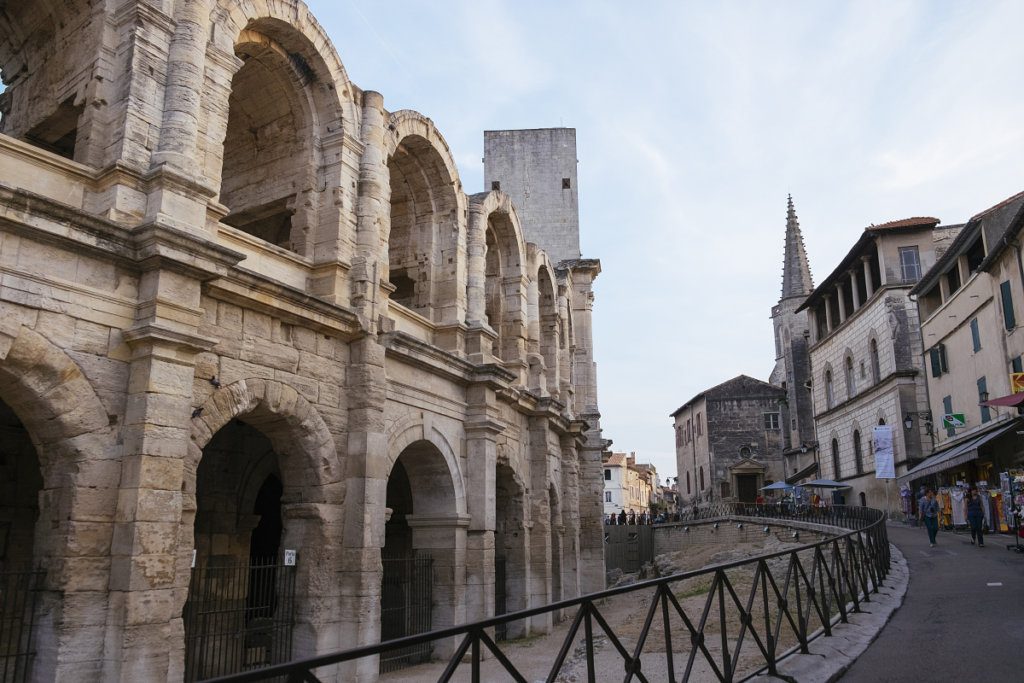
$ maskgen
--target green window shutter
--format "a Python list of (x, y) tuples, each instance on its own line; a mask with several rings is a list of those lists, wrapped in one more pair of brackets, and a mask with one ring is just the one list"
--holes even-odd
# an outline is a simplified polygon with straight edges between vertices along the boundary
[(1000, 284), (1000, 290), (1005, 329), (1009, 330), (1014, 329), (1016, 325), (1012, 297), (1011, 287), (1009, 281), (1005, 281)]
[(935, 377), (939, 377), (942, 373), (942, 372), (938, 348), (933, 348), (929, 350), (929, 354), (932, 376)]
[(949, 371), (947, 359), (946, 348), (944, 344), (939, 344), (937, 348), (938, 348), (941, 372), (945, 373)]
[[(951, 396), (945, 396), (943, 399), (943, 410), (944, 414), (952, 414), (953, 410)], [(955, 435), (955, 429), (951, 427), (947, 427), (946, 432), (948, 437), (951, 437)]]
[(981, 348), (981, 344), (979, 327), (977, 318), (975, 318), (970, 321), (970, 327), (973, 345), (973, 350), (976, 354)]
[(1016, 373), (1024, 372), (1024, 363), (1021, 356), (1016, 356), (1018, 357), (1013, 358), (1011, 362), (1012, 371)]
[[(981, 396), (987, 393), (987, 384), (986, 377), (982, 377), (977, 380), (977, 385), (979, 397), (979, 403), (981, 400)], [(980, 406), (981, 418), (981, 422), (985, 423), (991, 420), (991, 413), (988, 406)]]

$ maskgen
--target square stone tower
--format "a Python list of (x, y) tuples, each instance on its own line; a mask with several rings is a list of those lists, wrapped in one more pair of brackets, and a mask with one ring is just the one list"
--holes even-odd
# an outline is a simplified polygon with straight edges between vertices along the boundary
[(510, 196), (519, 216), (526, 239), (547, 252), (556, 266), (559, 261), (580, 259), (578, 190), (577, 181), (576, 132), (574, 128), (546, 128), (541, 129), (485, 131), (485, 190), (501, 190)]

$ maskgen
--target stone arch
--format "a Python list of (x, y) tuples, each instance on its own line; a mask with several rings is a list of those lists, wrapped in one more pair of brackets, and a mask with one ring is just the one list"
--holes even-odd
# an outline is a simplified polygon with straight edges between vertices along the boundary
[(403, 452), (415, 443), (424, 442), (431, 444), (442, 458), (451, 481), (454, 509), (455, 514), (466, 514), (466, 497), (462, 474), (459, 465), (459, 460), (447, 438), (437, 429), (426, 425), (421, 419), (414, 416), (408, 416), (399, 423), (400, 428), (389, 432), (386, 471), (391, 472)]
[(845, 387), (846, 391), (847, 399), (851, 399), (857, 394), (856, 379), (856, 365), (854, 355), (851, 349), (848, 346), (843, 353), (843, 374)]
[(831, 363), (826, 363), (822, 372), (824, 396), (826, 409), (830, 409), (835, 406), (836, 402), (835, 389), (835, 379)]
[[(280, 478), (280, 516), (283, 526), (279, 547), (297, 550), (293, 648), (288, 657), (312, 656), (325, 642), (337, 642), (340, 630), (340, 591), (336, 579), (340, 564), (344, 479), (333, 436), (314, 406), (289, 385), (275, 380), (248, 377), (219, 388), (194, 412), (184, 471), (182, 512), (178, 561), (180, 590), (175, 593), (174, 614), (182, 614), (188, 593), (192, 549), (197, 546), (195, 529), (200, 500), (198, 476), (205, 451), (226, 428), (248, 430), (269, 444), (269, 456), (261, 450), (253, 460), (236, 463), (239, 473), (234, 510), (239, 520), (237, 533), (248, 533), (242, 524), (252, 511), (254, 497), (270, 474)], [(248, 559), (248, 550), (234, 552), (239, 562)], [(234, 455), (249, 455), (249, 450)]]
[(871, 375), (872, 383), (877, 384), (881, 379), (881, 370), (880, 351), (878, 345), (878, 336), (876, 331), (872, 329), (869, 335), (868, 349), (869, 361), (871, 369)]
[(842, 469), (840, 444), (838, 434), (834, 429), (830, 437), (830, 456), (833, 472), (833, 479), (840, 480), (842, 473)]
[(385, 147), (390, 185), (390, 208), (387, 235), (390, 282), (394, 288), (391, 300), (415, 311), (435, 322), (456, 323), (464, 307), (464, 296), (458, 284), (464, 263), (460, 253), (464, 240), (461, 182), (449, 148), (431, 120), (414, 111), (402, 110), (388, 116)]
[(529, 292), (528, 344), (530, 372), (530, 388), (542, 394), (549, 394), (557, 397), (560, 393), (560, 319), (558, 295), (554, 273), (546, 254), (534, 245), (530, 243), (532, 265)]
[[(116, 475), (106, 477), (114, 450), (114, 430), (99, 397), (77, 363), (44, 336), (25, 326), (18, 326), (8, 332), (0, 327), (0, 398), (20, 422), (35, 453), (41, 487), (35, 500), (36, 510), (33, 529), (24, 531), (33, 541), (24, 559), (47, 573), (35, 610), (37, 660), (33, 672), (41, 681), (72, 677), (76, 666), (99, 661), (103, 657), (94, 644), (102, 641), (107, 602), (108, 568), (119, 482)], [(87, 622), (64, 617), (64, 605), (68, 599), (91, 616)]]
[(221, 52), (234, 55), (234, 59), (207, 56), (212, 85), (204, 94), (214, 112), (227, 108), (227, 116), (211, 116), (201, 134), (201, 158), (208, 159), (205, 174), (220, 187), (220, 201), (229, 211), (223, 222), (271, 243), (312, 259), (314, 244), (337, 239), (338, 219), (333, 194), (326, 189), (342, 187), (341, 164), (331, 161), (343, 156), (343, 135), (355, 133), (354, 107), (350, 84), (334, 48), (303, 4), (292, 6), (260, 0), (248, 3), (230, 3), (220, 0), (210, 19), (225, 30), (214, 32), (214, 42)]
[(854, 472), (859, 475), (864, 472), (865, 443), (865, 439), (858, 422), (855, 421), (851, 427), (851, 432)]

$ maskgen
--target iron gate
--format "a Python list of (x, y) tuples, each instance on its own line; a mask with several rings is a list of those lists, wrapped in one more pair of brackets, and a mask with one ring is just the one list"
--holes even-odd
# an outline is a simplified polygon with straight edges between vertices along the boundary
[(37, 594), (41, 590), (44, 571), (7, 571), (0, 573), (0, 683), (18, 683), (29, 680), (32, 661), (35, 655), (33, 633)]
[[(507, 613), (506, 572), (506, 557), (495, 557), (495, 600), (494, 615), (499, 616)], [(495, 626), (495, 640), (500, 641), (507, 639), (507, 623), (503, 622)]]
[(272, 560), (268, 562), (222, 566), (193, 567), (184, 615), (186, 642), (184, 681), (193, 681), (250, 670), (288, 661), (291, 655), (295, 607), (295, 566), (281, 565)]
[[(432, 558), (427, 556), (397, 558), (383, 558), (381, 609), (381, 640), (385, 641), (430, 631), (432, 626)], [(432, 649), (432, 644), (428, 642), (394, 650), (380, 657), (380, 672), (394, 671), (429, 660)]]
[(639, 571), (642, 565), (653, 561), (653, 535), (654, 527), (646, 525), (604, 525), (605, 547), (605, 567), (607, 572), (618, 568), (624, 573), (631, 573)]

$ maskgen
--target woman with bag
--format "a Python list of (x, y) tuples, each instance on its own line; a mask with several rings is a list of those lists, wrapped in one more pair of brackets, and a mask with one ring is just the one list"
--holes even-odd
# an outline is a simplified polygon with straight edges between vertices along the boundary
[(977, 488), (972, 487), (965, 501), (966, 516), (971, 530), (971, 544), (974, 545), (976, 538), (978, 547), (984, 547), (983, 530), (984, 520), (983, 501)]

